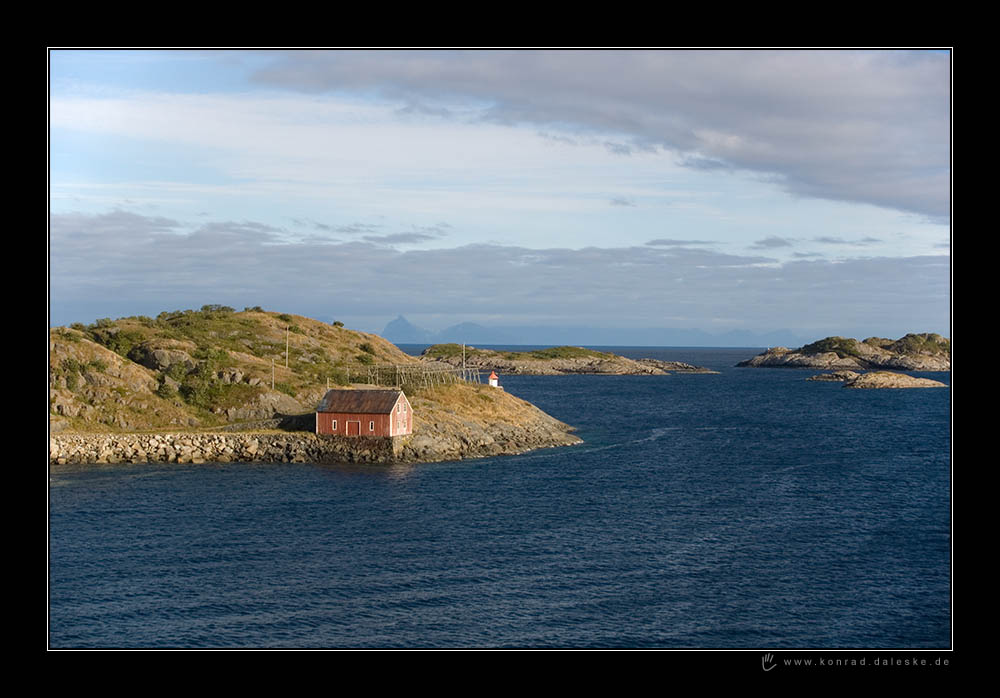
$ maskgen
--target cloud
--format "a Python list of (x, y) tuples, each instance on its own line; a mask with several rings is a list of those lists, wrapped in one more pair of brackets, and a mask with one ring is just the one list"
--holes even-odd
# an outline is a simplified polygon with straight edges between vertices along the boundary
[(412, 226), (412, 231), (381, 235), (364, 235), (362, 239), (373, 244), (386, 245), (408, 245), (431, 241), (446, 236), (451, 227), (448, 223), (440, 222), (432, 225)]
[(411, 233), (402, 233), (390, 234), (379, 236), (364, 236), (363, 240), (373, 243), (386, 245), (405, 244), (415, 244), (437, 239), (438, 236), (413, 232)]
[(297, 224), (302, 225), (308, 225), (317, 230), (326, 232), (355, 235), (371, 234), (378, 231), (381, 226), (374, 224), (359, 223), (341, 224), (329, 224), (316, 221), (294, 219)]
[(777, 236), (772, 236), (757, 241), (751, 245), (751, 248), (756, 249), (772, 249), (792, 246), (793, 242), (788, 239)]
[(108, 213), (95, 215), (79, 213), (70, 213), (52, 216), (51, 227), (54, 235), (85, 237), (88, 230), (100, 230), (102, 234), (126, 236), (133, 235), (143, 236), (156, 233), (171, 232), (181, 227), (181, 222), (163, 217), (151, 217), (116, 209)]
[(681, 163), (693, 167), (726, 167), (762, 173), (796, 195), (862, 203), (917, 213), (936, 220), (947, 220), (950, 208), (950, 55), (941, 52), (877, 51), (652, 51), (351, 51), (278, 53), (252, 76), (258, 84), (313, 93), (339, 91), (376, 92), (407, 104), (456, 102), (478, 110), (481, 119), (504, 124), (530, 124), (546, 133), (607, 134), (606, 147), (623, 155), (655, 148), (670, 149)]
[(828, 236), (813, 237), (813, 241), (826, 244), (853, 246), (863, 246), (882, 243), (882, 240), (874, 237), (866, 237), (858, 239), (850, 240), (839, 237)]
[(636, 205), (634, 202), (628, 199), (620, 197), (616, 197), (609, 200), (610, 205), (614, 206), (625, 207), (635, 207)]
[[(502, 314), (511, 324), (537, 322), (542, 318), (559, 324), (616, 327), (717, 327), (822, 329), (828, 333), (847, 327), (866, 327), (874, 335), (948, 328), (950, 265), (948, 256), (795, 261), (780, 263), (771, 257), (730, 254), (673, 245), (632, 247), (531, 249), (510, 245), (472, 245), (400, 251), (379, 241), (288, 240), (282, 229), (250, 221), (216, 221), (185, 232), (175, 221), (118, 211), (103, 215), (64, 214), (51, 216), (50, 271), (53, 322), (72, 307), (81, 320), (139, 312), (146, 314), (215, 302), (234, 306), (261, 305), (321, 318), (359, 314), (386, 318), (408, 313), (467, 319), (481, 311)], [(414, 231), (402, 234), (411, 242), (428, 233)]]
[(676, 246), (699, 245), (710, 245), (717, 244), (713, 241), (697, 240), (685, 240), (660, 238), (648, 241), (645, 244), (649, 246)]

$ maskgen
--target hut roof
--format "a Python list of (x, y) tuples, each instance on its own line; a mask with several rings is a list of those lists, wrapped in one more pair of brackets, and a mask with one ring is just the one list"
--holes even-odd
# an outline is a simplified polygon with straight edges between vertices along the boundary
[(353, 390), (344, 390), (332, 389), (327, 392), (317, 408), (317, 412), (356, 413), (371, 414), (384, 414), (392, 412), (402, 390), (369, 390), (365, 389)]

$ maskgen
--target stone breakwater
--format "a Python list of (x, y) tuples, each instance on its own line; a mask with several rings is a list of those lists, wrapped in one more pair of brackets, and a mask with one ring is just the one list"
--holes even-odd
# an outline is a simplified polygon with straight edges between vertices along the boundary
[(465, 433), (442, 439), (421, 435), (388, 438), (319, 436), (310, 433), (271, 434), (233, 433), (137, 434), (55, 434), (50, 436), (49, 463), (54, 464), (114, 463), (219, 463), (238, 462), (261, 463), (367, 463), (428, 462), (521, 453), (532, 449), (581, 443), (580, 439), (562, 431), (554, 431), (493, 435)]
[(398, 439), (354, 437), (350, 440), (334, 437), (320, 437), (314, 434), (287, 434), (189, 433), (185, 434), (105, 434), (51, 435), (49, 463), (130, 463), (163, 462), (167, 463), (246, 462), (268, 463), (281, 462), (330, 462), (373, 463), (394, 461), (403, 447)]

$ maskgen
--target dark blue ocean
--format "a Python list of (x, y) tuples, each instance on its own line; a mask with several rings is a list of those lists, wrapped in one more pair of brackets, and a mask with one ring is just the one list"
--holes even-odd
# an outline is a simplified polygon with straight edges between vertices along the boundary
[[(387, 466), (251, 465), (247, 464), (56, 466), (50, 467), (49, 551), (49, 647), (762, 648), (949, 648), (951, 644), (951, 390), (846, 390), (838, 383), (806, 382), (810, 370), (733, 368), (759, 349), (618, 349), (622, 354), (677, 360), (718, 369), (722, 375), (500, 377), (506, 389), (578, 428), (586, 444), (513, 456), (448, 463)], [(951, 383), (949, 374), (918, 374)]]

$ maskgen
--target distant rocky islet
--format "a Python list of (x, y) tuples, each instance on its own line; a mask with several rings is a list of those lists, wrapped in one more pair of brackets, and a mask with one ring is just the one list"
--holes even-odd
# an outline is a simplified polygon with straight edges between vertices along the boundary
[(931, 379), (912, 376), (905, 374), (887, 371), (877, 371), (866, 373), (859, 373), (851, 371), (838, 371), (833, 373), (816, 375), (806, 379), (812, 381), (842, 382), (844, 388), (867, 389), (875, 389), (886, 388), (893, 389), (949, 387), (944, 383)]
[(541, 350), (513, 351), (491, 350), (453, 344), (438, 344), (425, 349), (420, 358), (426, 362), (447, 364), (453, 366), (518, 375), (561, 375), (582, 374), (605, 375), (668, 375), (672, 373), (717, 374), (717, 371), (681, 362), (645, 358), (633, 359), (607, 352), (567, 346)]
[(872, 337), (861, 341), (854, 339), (838, 337), (829, 337), (796, 349), (773, 347), (750, 359), (737, 363), (738, 367), (785, 368), (808, 368), (812, 369), (860, 371), (873, 370), (894, 370), (942, 372), (951, 370), (951, 353), (950, 340), (939, 335), (929, 334), (909, 334), (897, 340), (892, 340)]
[(948, 387), (945, 383), (927, 378), (917, 377), (884, 369), (937, 372), (951, 371), (950, 340), (935, 334), (909, 334), (897, 340), (871, 338), (861, 341), (839, 337), (828, 337), (798, 349), (775, 347), (736, 365), (742, 367), (831, 369), (830, 373), (815, 375), (807, 379), (811, 381), (842, 382), (845, 388), (863, 389)]

